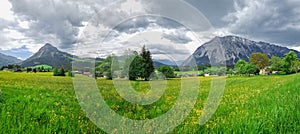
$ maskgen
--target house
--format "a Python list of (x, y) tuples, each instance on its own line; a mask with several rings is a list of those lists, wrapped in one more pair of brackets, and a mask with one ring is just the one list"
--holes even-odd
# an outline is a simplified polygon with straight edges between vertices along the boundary
[(271, 71), (270, 67), (266, 67), (265, 69), (261, 69), (259, 73), (261, 75), (269, 75), (270, 73), (270, 69)]
[(7, 68), (4, 68), (3, 71), (8, 72), (6, 71), (11, 71)]
[(85, 72), (82, 74), (89, 76), (91, 75), (91, 72)]

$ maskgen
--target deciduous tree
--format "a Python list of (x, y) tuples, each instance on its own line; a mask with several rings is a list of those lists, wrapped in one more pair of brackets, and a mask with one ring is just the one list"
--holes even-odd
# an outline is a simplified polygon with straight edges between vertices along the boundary
[(159, 66), (158, 71), (165, 75), (166, 78), (174, 78), (174, 70), (170, 67), (165, 65), (160, 67)]
[(266, 68), (269, 64), (270, 61), (269, 60), (268, 56), (265, 54), (261, 53), (257, 52), (259, 53), (255, 53), (251, 54), (250, 58), (249, 59), (250, 63), (255, 65), (258, 69), (262, 70)]
[(286, 73), (290, 74), (296, 72), (297, 72), (299, 60), (295, 52), (291, 51), (289, 53), (285, 54), (284, 58), (283, 59), (284, 62), (283, 69)]
[(283, 64), (283, 60), (279, 57), (275, 56), (272, 56), (271, 61), (271, 70), (274, 71), (282, 71)]
[(236, 63), (235, 68), (235, 70), (240, 74), (246, 74), (246, 68), (245, 67), (248, 63), (244, 60), (240, 60)]

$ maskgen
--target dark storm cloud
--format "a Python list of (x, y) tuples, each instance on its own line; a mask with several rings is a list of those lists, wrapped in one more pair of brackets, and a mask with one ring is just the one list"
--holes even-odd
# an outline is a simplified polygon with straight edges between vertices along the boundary
[[(168, 18), (182, 25), (183, 25), (196, 32), (201, 31), (206, 31), (210, 29), (211, 29), (211, 25), (207, 20), (203, 14), (193, 6), (189, 4), (186, 2), (179, 0), (153, 0), (149, 1), (142, 1), (143, 5), (144, 4), (149, 6), (145, 6), (145, 9), (148, 13), (153, 14), (157, 14), (164, 17)], [(167, 25), (172, 26), (172, 23)]]
[(201, 11), (208, 19), (216, 29), (224, 30), (224, 31), (249, 38), (250, 39), (265, 41), (291, 47), (300, 45), (300, 39), (298, 35), (300, 35), (300, 1), (298, 0), (253, 0), (249, 1), (243, 0), (184, 0), (186, 1)]
[[(60, 45), (65, 44), (71, 45), (75, 43), (78, 35), (79, 29), (77, 28), (81, 27), (84, 20), (88, 20), (88, 16), (87, 13), (80, 10), (80, 5), (77, 3), (71, 3), (67, 1), (41, 0), (10, 0), (12, 6), (12, 10), (15, 15), (19, 16), (22, 21), (26, 21), (30, 22), (29, 29), (19, 29), (24, 35), (30, 37), (35, 38), (37, 43), (42, 42), (47, 42), (47, 40), (41, 41), (45, 35), (54, 36), (60, 40)], [(35, 37), (39, 35), (43, 37)], [(60, 47), (65, 47), (64, 45)]]
[(300, 42), (300, 37), (299, 39), (300, 31), (300, 1), (294, 0), (281, 1), (275, 0), (253, 1), (249, 1), (235, 0), (235, 11), (230, 13), (222, 19), (230, 24), (226, 27), (229, 31), (233, 33), (238, 35), (242, 35), (251, 38), (266, 41), (274, 43), (278, 43), (282, 45), (293, 46), (299, 46)]
[(184, 0), (196, 8), (204, 14), (205, 16), (215, 28), (218, 28), (226, 26), (226, 23), (223, 22), (222, 19), (225, 15), (226, 16), (229, 12), (234, 11), (233, 5), (233, 0)]

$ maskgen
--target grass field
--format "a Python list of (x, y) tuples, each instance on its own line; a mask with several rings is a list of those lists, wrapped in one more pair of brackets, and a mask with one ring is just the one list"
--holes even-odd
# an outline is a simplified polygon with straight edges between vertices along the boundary
[[(200, 92), (195, 106), (187, 118), (177, 127), (169, 133), (270, 133), (300, 133), (300, 75), (289, 75), (287, 76), (266, 76), (244, 77), (231, 77), (226, 79), (226, 88), (220, 105), (216, 112), (208, 122), (202, 126), (199, 125), (199, 119), (210, 90), (211, 77), (198, 77), (201, 83), (199, 88)], [(0, 88), (2, 92), (0, 96), (0, 133), (101, 133), (105, 133), (91, 122), (85, 115), (81, 109), (76, 97), (73, 87), (71, 77), (53, 77), (51, 73), (39, 73), (35, 74), (31, 73), (22, 73), (0, 72)], [(132, 104), (122, 99), (115, 90), (112, 81), (102, 79), (98, 79), (97, 82), (105, 100), (110, 107), (120, 115), (133, 119), (142, 120), (155, 118), (167, 112), (173, 105), (180, 90), (180, 79), (172, 79), (167, 81), (167, 88), (164, 95), (156, 102), (150, 105), (142, 106)], [(148, 91), (150, 87), (148, 83), (143, 81), (130, 82), (134, 89), (141, 92)]]

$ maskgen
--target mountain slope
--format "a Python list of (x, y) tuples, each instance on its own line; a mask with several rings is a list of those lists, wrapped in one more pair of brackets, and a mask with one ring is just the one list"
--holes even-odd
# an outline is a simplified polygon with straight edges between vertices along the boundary
[(243, 38), (235, 36), (227, 36), (223, 37), (215, 37), (215, 38), (199, 47), (183, 64), (185, 66), (186, 66), (191, 63), (192, 59), (194, 58), (197, 64), (200, 65), (210, 65), (211, 63), (214, 65), (223, 65), (226, 63), (227, 66), (234, 65), (238, 60), (242, 59), (248, 61), (251, 54), (257, 52), (261, 52), (267, 54), (270, 58), (274, 55), (279, 57), (283, 57), (284, 55), (290, 51), (294, 51), (300, 58), (300, 54), (298, 51), (289, 49), (285, 47), (277, 46), (269, 43), (261, 42), (257, 42)]
[(154, 59), (153, 64), (155, 68), (158, 68), (162, 66), (163, 66), (167, 65), (158, 61), (155, 61)]
[(5, 55), (1, 53), (0, 54), (0, 67), (5, 66), (11, 64), (16, 64), (21, 62), (22, 61), (12, 56)]
[(21, 66), (24, 67), (28, 67), (37, 65), (42, 64), (46, 64), (55, 67), (62, 67), (62, 66), (68, 69), (71, 68), (71, 64), (73, 57), (73, 55), (60, 51), (55, 47), (48, 43), (46, 44), (42, 48), (41, 47), (39, 51), (32, 56), (21, 63)]

